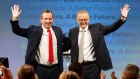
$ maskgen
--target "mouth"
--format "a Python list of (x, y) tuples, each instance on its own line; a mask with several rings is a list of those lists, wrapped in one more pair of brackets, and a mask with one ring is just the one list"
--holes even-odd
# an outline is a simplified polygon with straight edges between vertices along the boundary
[(51, 25), (51, 23), (46, 23), (46, 25)]
[(86, 25), (86, 23), (81, 23), (81, 25)]

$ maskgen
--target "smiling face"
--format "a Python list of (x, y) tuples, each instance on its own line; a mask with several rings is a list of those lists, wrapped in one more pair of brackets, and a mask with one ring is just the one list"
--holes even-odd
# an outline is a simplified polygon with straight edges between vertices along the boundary
[(52, 12), (48, 11), (44, 11), (42, 14), (40, 19), (42, 24), (45, 28), (50, 28), (52, 25), (54, 18), (53, 20), (53, 16)]
[(90, 19), (89, 15), (86, 11), (82, 10), (78, 12), (77, 15), (77, 22), (78, 22), (80, 27), (84, 29), (85, 28), (88, 26)]

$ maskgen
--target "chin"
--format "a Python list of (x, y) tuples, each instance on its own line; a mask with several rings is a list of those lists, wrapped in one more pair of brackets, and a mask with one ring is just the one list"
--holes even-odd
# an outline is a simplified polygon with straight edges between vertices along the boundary
[(82, 28), (84, 28), (88, 25), (82, 25)]

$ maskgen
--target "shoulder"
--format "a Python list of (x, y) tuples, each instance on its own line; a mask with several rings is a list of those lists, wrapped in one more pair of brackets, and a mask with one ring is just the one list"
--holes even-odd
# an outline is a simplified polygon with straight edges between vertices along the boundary
[(41, 26), (31, 25), (30, 24), (29, 29), (32, 31), (39, 31), (43, 30)]
[(52, 28), (54, 31), (54, 32), (62, 34), (62, 31), (60, 27), (56, 26), (52, 26)]
[(35, 29), (42, 29), (42, 26), (40, 24), (39, 26), (35, 25), (30, 25), (30, 28)]
[(31, 25), (30, 24), (30, 28), (35, 28), (33, 29), (40, 28), (41, 28), (41, 26)]
[(60, 27), (56, 26), (52, 26), (52, 29), (55, 30), (62, 31)]
[(93, 29), (96, 30), (101, 28), (102, 26), (102, 24), (100, 23), (97, 23), (89, 25), (89, 29)]
[(98, 27), (103, 25), (100, 23), (97, 23), (89, 25), (91, 27)]
[(79, 26), (73, 28), (71, 28), (70, 31), (75, 31), (79, 30)]
[(53, 29), (61, 30), (61, 28), (57, 26), (52, 26)]

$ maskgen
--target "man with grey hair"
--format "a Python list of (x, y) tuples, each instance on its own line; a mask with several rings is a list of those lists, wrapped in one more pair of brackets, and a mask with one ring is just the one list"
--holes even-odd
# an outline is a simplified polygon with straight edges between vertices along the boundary
[(126, 21), (129, 10), (130, 9), (128, 4), (126, 4), (121, 10), (121, 15), (120, 19), (116, 21), (116, 22), (111, 25), (107, 26), (103, 26), (103, 25), (99, 23), (89, 25), (90, 17), (87, 11), (83, 10), (80, 10), (77, 14), (77, 21), (79, 25), (80, 26), (70, 29), (69, 36), (69, 43), (68, 48), (70, 48), (71, 52), (71, 62), (78, 62), (82, 63), (83, 69), (84, 70), (83, 77), (81, 78), (86, 79), (100, 79), (100, 76), (101, 70), (107, 70), (112, 68), (112, 63), (110, 57), (109, 52), (106, 45), (105, 41), (104, 36), (113, 32), (120, 28), (122, 24)]

